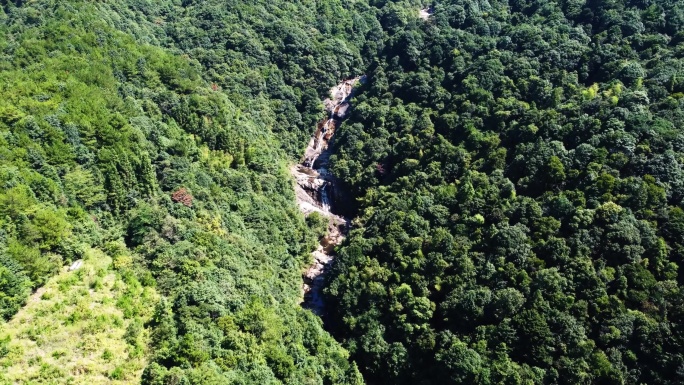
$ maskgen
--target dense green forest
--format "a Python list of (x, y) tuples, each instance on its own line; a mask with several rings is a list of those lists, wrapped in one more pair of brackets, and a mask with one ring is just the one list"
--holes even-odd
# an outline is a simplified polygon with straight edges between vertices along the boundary
[[(56, 315), (57, 327), (125, 328), (116, 352), (145, 370), (124, 365), (97, 369), (106, 380), (150, 384), (485, 384), (678, 384), (684, 381), (684, 223), (684, 3), (676, 0), (456, 0), (438, 1), (343, 0), (212, 0), (4, 1), (0, 12), (0, 325), (30, 303), (32, 317)], [(324, 93), (341, 79), (366, 73), (368, 79), (357, 91), (351, 116), (337, 131), (331, 168), (354, 206), (340, 208), (354, 216), (353, 227), (328, 275), (326, 331), (320, 318), (300, 307), (301, 274), (326, 224), (313, 216), (306, 220), (297, 209), (288, 167), (298, 160), (323, 111)], [(42, 344), (41, 329), (0, 329), (0, 383), (83, 383), (83, 375), (36, 359), (24, 360), (14, 337)], [(112, 360), (113, 350), (76, 343), (53, 354), (62, 357), (77, 348)], [(97, 268), (53, 282), (71, 262), (81, 259)], [(75, 294), (83, 297), (65, 310), (50, 296)], [(121, 315), (124, 319), (89, 310), (88, 298)], [(25, 364), (38, 368), (24, 374), (8, 370)], [(29, 298), (49, 281), (47, 294)], [(431, 15), (424, 21), (418, 13), (429, 5)]]
[(683, 263), (684, 133), (684, 2), (672, 0), (579, 1), (571, 0), (452, 0), (435, 3), (433, 16), (425, 23), (408, 10), (384, 1), (378, 15), (386, 35), (384, 48), (371, 64), (367, 86), (356, 99), (356, 111), (339, 132), (333, 170), (358, 200), (358, 219), (347, 244), (342, 248), (328, 289), (329, 301), (335, 307), (330, 322), (335, 334), (351, 352), (368, 382), (378, 384), (675, 384), (684, 383), (684, 278)]
[[(277, 383), (361, 383), (361, 376), (345, 351), (323, 329), (319, 318), (299, 306), (302, 271), (322, 229), (320, 221), (306, 221), (296, 208), (287, 166), (305, 144), (317, 120), (323, 115), (321, 92), (342, 77), (363, 68), (362, 52), (375, 50), (371, 30), (381, 31), (378, 22), (331, 1), (322, 4), (279, 1), (228, 2), (124, 1), (92, 2), (47, 0), (27, 2), (2, 2), (0, 41), (0, 318), (7, 320), (26, 302), (30, 293), (91, 248), (103, 251), (113, 261), (110, 267), (130, 285), (152, 287), (163, 296), (145, 324), (135, 290), (115, 302), (132, 326), (126, 332), (131, 360), (141, 354), (135, 343), (142, 327), (150, 334), (151, 354), (141, 380), (146, 384)], [(73, 383), (76, 373), (65, 373), (45, 362), (32, 362), (41, 369), (33, 378), (11, 378), (5, 369), (20, 354), (9, 339), (0, 334), (0, 382)], [(101, 319), (86, 306), (77, 308), (66, 320)], [(129, 378), (123, 367), (106, 374), (111, 381)], [(39, 330), (32, 339), (41, 343)]]

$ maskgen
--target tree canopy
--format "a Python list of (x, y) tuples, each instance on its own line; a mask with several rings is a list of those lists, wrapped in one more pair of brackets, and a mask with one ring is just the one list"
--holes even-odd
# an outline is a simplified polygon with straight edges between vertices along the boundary
[(680, 310), (683, 303), (681, 233), (676, 227), (682, 212), (682, 91), (684, 6), (677, 1), (455, 1), (439, 1), (427, 22), (403, 13), (405, 3), (377, 4), (386, 42), (368, 70), (369, 80), (356, 99), (357, 109), (339, 131), (332, 168), (356, 199), (357, 226), (342, 249), (328, 287), (333, 332), (351, 352), (368, 382), (380, 384), (450, 383), (505, 384), (677, 384), (684, 380)]
[[(12, 319), (34, 291), (77, 259), (106, 255), (107, 276), (132, 289), (108, 288), (123, 319), (126, 355), (148, 359), (140, 381), (145, 384), (440, 384), (678, 384), (684, 382), (684, 273), (679, 269), (684, 260), (684, 2), (673, 0), (448, 0), (432, 3), (417, 0), (289, 1), (112, 0), (105, 2), (39, 0), (0, 2), (0, 320)], [(325, 224), (318, 220), (306, 220), (297, 209), (288, 167), (297, 160), (324, 113), (322, 102), (328, 89), (341, 79), (364, 74), (368, 80), (356, 90), (350, 117), (337, 129), (330, 166), (351, 206), (342, 209), (355, 219), (327, 278), (325, 330), (320, 318), (299, 307), (301, 276)], [(45, 383), (73, 381), (77, 373), (65, 374), (43, 362), (34, 362), (36, 377), (15, 379), (0, 369), (0, 380)], [(0, 331), (0, 368), (11, 367), (18, 354)], [(80, 301), (81, 310), (54, 322), (80, 322), (82, 317), (98, 318)], [(135, 296), (153, 289), (158, 293), (149, 309)], [(109, 381), (131, 379), (122, 367), (104, 374)], [(85, 281), (73, 289), (88, 299)]]

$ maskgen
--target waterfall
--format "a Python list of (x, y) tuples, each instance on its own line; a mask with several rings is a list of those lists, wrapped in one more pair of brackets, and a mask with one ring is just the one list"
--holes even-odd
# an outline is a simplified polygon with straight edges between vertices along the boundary
[(329, 146), (340, 123), (346, 117), (354, 85), (358, 82), (364, 82), (364, 77), (357, 77), (342, 82), (330, 90), (331, 98), (324, 101), (325, 108), (329, 113), (328, 117), (319, 123), (302, 158), (302, 162), (290, 170), (296, 182), (295, 191), (300, 210), (306, 215), (316, 212), (328, 218), (328, 230), (316, 250), (312, 253), (314, 261), (303, 275), (303, 306), (310, 309), (320, 316), (324, 315), (324, 304), (322, 290), (326, 271), (334, 259), (334, 247), (342, 242), (349, 226), (349, 220), (336, 214), (334, 202), (335, 190), (334, 178), (328, 170), (327, 165), (330, 154)]

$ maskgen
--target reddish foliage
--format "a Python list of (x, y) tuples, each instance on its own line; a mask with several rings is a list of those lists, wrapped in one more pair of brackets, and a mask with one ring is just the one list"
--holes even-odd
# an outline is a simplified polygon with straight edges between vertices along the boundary
[(381, 176), (383, 176), (386, 174), (386, 170), (384, 165), (381, 163), (377, 163), (376, 165), (376, 169)]
[(212, 90), (214, 91), (218, 91), (219, 89), (218, 85), (216, 83), (212, 83), (211, 86)]
[(180, 203), (186, 206), (187, 207), (192, 207), (193, 198), (191, 194), (188, 192), (186, 188), (182, 187), (175, 191), (172, 195), (172, 200), (176, 202)]

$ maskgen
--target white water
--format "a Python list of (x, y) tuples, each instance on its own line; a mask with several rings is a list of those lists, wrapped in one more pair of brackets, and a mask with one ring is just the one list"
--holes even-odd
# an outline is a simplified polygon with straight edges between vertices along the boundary
[(353, 87), (358, 81), (363, 81), (363, 76), (343, 81), (331, 90), (331, 98), (323, 101), (330, 116), (324, 121), (320, 123), (312, 137), (302, 159), (302, 163), (291, 168), (291, 172), (296, 181), (295, 190), (299, 208), (307, 216), (316, 211), (329, 219), (327, 234), (321, 239), (319, 246), (313, 253), (313, 262), (303, 275), (303, 306), (310, 309), (320, 316), (324, 314), (324, 304), (322, 290), (326, 271), (334, 259), (334, 247), (342, 242), (349, 226), (349, 220), (334, 213), (334, 179), (327, 167), (329, 155), (329, 145), (339, 124), (346, 116)]

